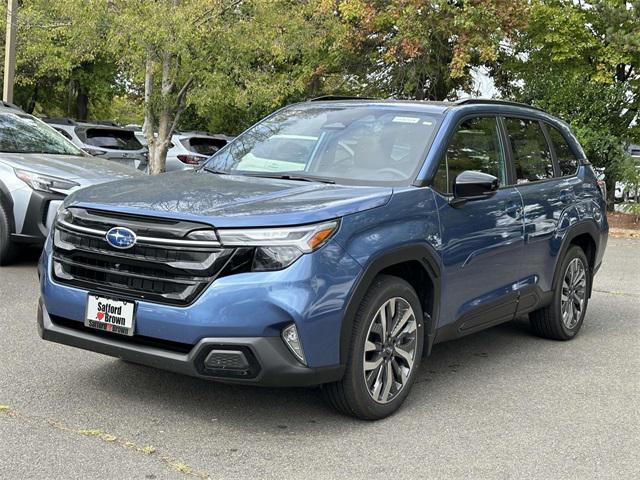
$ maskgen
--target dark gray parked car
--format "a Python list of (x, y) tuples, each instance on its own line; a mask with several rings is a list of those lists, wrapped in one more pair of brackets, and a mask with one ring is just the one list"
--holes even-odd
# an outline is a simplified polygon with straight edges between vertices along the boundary
[(126, 165), (145, 172), (148, 167), (148, 150), (138, 139), (133, 131), (110, 124), (99, 124), (79, 122), (64, 118), (49, 118), (43, 120), (88, 154)]

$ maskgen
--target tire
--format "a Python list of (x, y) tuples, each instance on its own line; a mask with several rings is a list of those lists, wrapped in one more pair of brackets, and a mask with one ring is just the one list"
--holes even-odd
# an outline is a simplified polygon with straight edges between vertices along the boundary
[(7, 265), (13, 261), (15, 253), (15, 246), (11, 239), (11, 226), (9, 213), (4, 205), (0, 204), (0, 266)]
[[(341, 381), (324, 385), (322, 389), (324, 397), (335, 409), (344, 414), (367, 420), (377, 420), (388, 416), (397, 411), (409, 393), (417, 372), (421, 358), (424, 340), (424, 327), (423, 314), (420, 301), (414, 289), (405, 281), (394, 276), (381, 275), (376, 278), (363, 299), (355, 316), (345, 374)], [(393, 336), (383, 345), (381, 333), (382, 324), (382, 310), (387, 315), (390, 326), (385, 331), (393, 333), (394, 327), (403, 326), (398, 332), (394, 342)], [(365, 371), (365, 356), (369, 369)], [(386, 382), (390, 374), (394, 381)], [(367, 382), (365, 375), (369, 377), (371, 388)], [(373, 369), (374, 364), (380, 365)]]
[[(556, 283), (551, 304), (530, 314), (530, 324), (535, 334), (544, 338), (564, 341), (573, 339), (581, 328), (587, 309), (592, 279), (587, 258), (583, 250), (577, 246), (572, 246), (567, 252), (562, 262)], [(573, 282), (578, 280), (580, 276), (579, 271), (584, 273), (584, 282), (579, 285), (571, 286)], [(569, 300), (563, 303), (563, 294), (567, 294)], [(563, 305), (565, 305), (565, 315), (563, 315)]]

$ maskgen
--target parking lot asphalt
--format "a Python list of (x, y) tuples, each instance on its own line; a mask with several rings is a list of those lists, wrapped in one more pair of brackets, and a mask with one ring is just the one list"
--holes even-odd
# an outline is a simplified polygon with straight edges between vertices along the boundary
[(640, 240), (611, 238), (601, 272), (597, 276), (585, 323), (579, 336), (571, 342), (554, 342), (533, 337), (525, 320), (518, 320), (460, 340), (435, 346), (431, 357), (424, 359), (418, 381), (400, 413), (374, 424), (343, 417), (325, 405), (315, 389), (266, 389), (223, 385), (180, 376), (40, 340), (34, 327), (38, 292), (36, 269), (37, 252), (23, 255), (17, 265), (0, 269), (0, 478), (141, 478), (280, 478), (538, 478), (542, 479), (637, 478), (640, 466)]

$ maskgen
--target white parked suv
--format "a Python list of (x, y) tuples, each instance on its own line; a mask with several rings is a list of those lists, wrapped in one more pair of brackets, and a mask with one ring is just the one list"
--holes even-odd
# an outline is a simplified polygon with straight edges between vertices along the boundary
[[(192, 132), (183, 132), (177, 133), (172, 136), (170, 147), (167, 154), (165, 171), (187, 170), (195, 168), (201, 165), (203, 161), (208, 158), (226, 145), (233, 137), (218, 134), (214, 135), (203, 132)], [(140, 131), (136, 131), (135, 134), (138, 139), (143, 145), (147, 144), (144, 134)]]
[(135, 176), (143, 174), (132, 168), (88, 155), (45, 123), (14, 106), (0, 103), (0, 266), (13, 261), (16, 245), (21, 244), (43, 245), (58, 208), (67, 195), (82, 187)]

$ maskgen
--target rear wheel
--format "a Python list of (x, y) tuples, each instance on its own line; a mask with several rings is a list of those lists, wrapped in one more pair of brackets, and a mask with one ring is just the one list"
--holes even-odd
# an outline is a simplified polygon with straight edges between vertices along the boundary
[(545, 338), (560, 340), (569, 340), (575, 337), (582, 326), (588, 303), (588, 294), (591, 283), (591, 278), (588, 261), (584, 252), (579, 246), (573, 246), (567, 252), (560, 268), (559, 275), (551, 304), (530, 314), (530, 321), (533, 331), (538, 335)]
[(422, 353), (424, 334), (423, 316), (420, 302), (413, 288), (405, 281), (399, 278), (390, 276), (378, 276), (365, 296), (355, 317), (348, 361), (345, 374), (341, 381), (323, 386), (324, 394), (329, 403), (342, 413), (368, 420), (381, 419), (395, 412), (401, 405), (413, 384)]
[(10, 218), (9, 213), (4, 206), (0, 203), (0, 266), (7, 265), (13, 260), (15, 252), (15, 247), (11, 239)]

